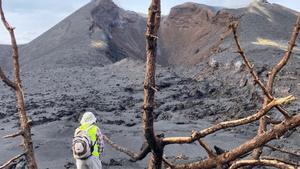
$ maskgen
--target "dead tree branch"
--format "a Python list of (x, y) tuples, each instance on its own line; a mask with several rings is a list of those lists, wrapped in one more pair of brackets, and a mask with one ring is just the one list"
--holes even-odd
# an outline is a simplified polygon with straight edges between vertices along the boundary
[(300, 157), (300, 154), (297, 153), (292, 151), (293, 150), (290, 150), (278, 148), (274, 146), (272, 146), (268, 144), (264, 145), (264, 146), (276, 151), (277, 151), (288, 154), (298, 157)]
[(174, 167), (173, 163), (172, 165), (171, 163), (172, 162), (170, 162), (166, 159), (163, 157), (163, 162), (167, 165), (169, 169), (173, 169)]
[(35, 160), (34, 153), (33, 145), (31, 135), (31, 127), (28, 122), (28, 119), (27, 114), (25, 108), (24, 97), (22, 89), (22, 85), (20, 77), (20, 73), (19, 58), (18, 48), (14, 32), (14, 28), (10, 26), (5, 17), (2, 6), (2, 0), (0, 0), (0, 11), (1, 19), (5, 27), (9, 33), (10, 34), (12, 49), (12, 54), (14, 70), (14, 83), (10, 82), (12, 81), (7, 81), (7, 79), (3, 72), (2, 70), (1, 72), (2, 76), (1, 74), (2, 81), (4, 77), (8, 83), (5, 84), (7, 84), (15, 90), (17, 106), (19, 116), (20, 124), (20, 131), (22, 131), (23, 140), (24, 146), (24, 150), (28, 164), (28, 168), (31, 169), (37, 169), (37, 165)]
[(267, 89), (271, 94), (272, 92), (274, 80), (278, 72), (285, 66), (289, 59), (292, 53), (293, 49), (296, 45), (296, 41), (300, 30), (300, 15), (299, 13), (297, 20), (292, 34), (291, 37), (290, 41), (289, 41), (287, 50), (282, 58), (277, 65), (275, 65), (269, 73), (267, 87)]
[(227, 164), (227, 163), (232, 161), (253, 150), (256, 148), (264, 145), (270, 141), (274, 139), (278, 139), (279, 138), (286, 132), (292, 129), (300, 126), (300, 113), (288, 119), (286, 119), (281, 123), (273, 127), (268, 131), (261, 135), (258, 135), (252, 139), (249, 140), (237, 147), (229, 151), (217, 156), (214, 160), (210, 158), (205, 160), (192, 163), (177, 165), (173, 168), (178, 169), (199, 169), (197, 168), (206, 169), (210, 169), (216, 167), (217, 162), (218, 163), (223, 164)]
[(105, 141), (115, 149), (119, 151), (124, 153), (130, 157), (132, 162), (138, 161), (144, 159), (147, 155), (147, 154), (151, 152), (151, 150), (149, 146), (148, 145), (144, 146), (139, 154), (137, 154), (129, 150), (128, 149), (116, 144), (117, 143), (115, 143), (110, 139), (106, 136), (104, 134), (103, 138)]
[[(281, 106), (295, 100), (295, 96), (290, 96), (278, 99), (272, 96), (272, 87), (275, 76), (286, 63), (295, 44), (295, 37), (297, 37), (299, 31), (300, 13), (294, 32), (290, 41), (290, 45), (285, 55), (277, 68), (273, 78), (269, 79), (266, 87), (259, 78), (257, 73), (246, 56), (239, 42), (235, 25), (233, 29), (236, 43), (238, 47), (238, 51), (242, 57), (254, 80), (260, 87), (265, 95), (265, 100), (261, 109), (254, 114), (244, 118), (222, 122), (200, 131), (193, 131), (191, 136), (187, 137), (172, 137), (164, 138), (155, 136), (153, 111), (155, 106), (154, 101), (154, 96), (156, 91), (155, 84), (155, 65), (156, 55), (159, 24), (160, 22), (160, 0), (152, 0), (149, 10), (147, 21), (146, 42), (146, 52), (147, 56), (145, 77), (144, 84), (143, 128), (143, 132), (147, 143), (146, 151), (142, 151), (142, 157), (144, 158), (151, 151), (151, 157), (148, 165), (148, 169), (160, 169), (163, 161), (172, 169), (197, 169), (195, 168), (210, 169), (216, 167), (221, 168), (226, 165), (230, 164), (239, 158), (242, 158), (246, 156), (254, 150), (264, 145), (272, 140), (277, 139), (290, 130), (296, 127), (300, 126), (300, 114), (291, 116)], [(257, 136), (234, 148), (228, 151), (219, 153), (220, 154), (214, 153), (208, 145), (199, 139), (223, 129), (244, 125), (258, 120), (262, 121), (266, 114), (275, 106), (286, 118), (278, 124), (274, 125), (266, 132), (266, 127), (263, 122), (260, 122), (260, 128)], [(171, 144), (183, 144), (195, 142), (199, 140), (199, 144), (207, 151), (209, 157), (204, 160), (186, 164), (173, 165), (163, 158), (164, 146)], [(133, 159), (139, 156), (125, 148), (117, 145), (107, 138), (110, 145), (116, 149), (128, 155)], [(258, 159), (260, 160), (271, 161), (277, 159)], [(262, 130), (261, 126), (265, 126)]]
[(2, 138), (13, 138), (19, 136), (21, 136), (25, 133), (22, 131), (21, 131), (8, 135), (7, 135)]
[(290, 165), (299, 167), (300, 166), (298, 162), (298, 164), (288, 161), (287, 160), (275, 157), (265, 156), (261, 156), (260, 159), (272, 160), (276, 160)]
[[(256, 84), (258, 84), (264, 93), (268, 98), (269, 100), (273, 100), (274, 98), (269, 91), (265, 86), (261, 80), (259, 78), (257, 73), (254, 68), (254, 67), (250, 62), (240, 44), (239, 39), (237, 35), (237, 24), (231, 24), (230, 27), (231, 28), (234, 35), (234, 38), (236, 45), (238, 49), (238, 51), (237, 51), (241, 56), (245, 64), (249, 71), (252, 76), (255, 83)], [(285, 118), (289, 118), (290, 117), (288, 113), (280, 106), (276, 106), (277, 109), (283, 114)]]
[(216, 155), (213, 150), (209, 147), (209, 145), (205, 143), (205, 142), (200, 139), (198, 141), (200, 145), (204, 148), (207, 153), (209, 158), (215, 158), (216, 156)]
[(275, 167), (281, 169), (296, 169), (296, 167), (289, 164), (287, 164), (281, 161), (276, 160), (260, 159), (258, 160), (243, 160), (237, 161), (232, 164), (229, 169), (237, 169), (241, 167), (248, 166), (255, 166), (259, 165), (270, 166)]
[(20, 154), (12, 158), (2, 165), (1, 164), (0, 169), (5, 169), (7, 167), (13, 162), (25, 155), (25, 153), (21, 153), (23, 154)]
[[(293, 48), (296, 46), (296, 42), (300, 29), (300, 14), (299, 12), (291, 37), (289, 41), (287, 50), (282, 58), (279, 62), (279, 63), (274, 66), (271, 71), (268, 75), (268, 79), (267, 83), (266, 88), (271, 95), (273, 92), (273, 88), (274, 80), (279, 71), (285, 66), (289, 59), (292, 53)], [(262, 117), (260, 120), (258, 131), (258, 135), (263, 134), (266, 130), (267, 122), (266, 118)], [(262, 153), (262, 146), (254, 151), (252, 155), (254, 159), (258, 159), (259, 157)], [(264, 99), (264, 106), (267, 105), (268, 102), (270, 102), (270, 98), (266, 97)]]
[(5, 84), (15, 90), (16, 90), (16, 84), (9, 79), (7, 77), (1, 67), (0, 68), (0, 77)]
[(288, 97), (277, 99), (275, 99), (271, 102), (264, 108), (263, 108), (256, 113), (250, 116), (241, 119), (222, 122), (211, 127), (202, 130), (198, 132), (193, 132), (191, 136), (189, 137), (172, 137), (164, 138), (163, 140), (164, 144), (168, 145), (169, 144), (180, 144), (191, 143), (197, 140), (206, 136), (222, 129), (231, 128), (229, 127), (234, 127), (246, 124), (253, 122), (257, 120), (266, 114), (276, 105), (280, 105), (288, 103), (296, 99), (292, 96), (288, 96)]

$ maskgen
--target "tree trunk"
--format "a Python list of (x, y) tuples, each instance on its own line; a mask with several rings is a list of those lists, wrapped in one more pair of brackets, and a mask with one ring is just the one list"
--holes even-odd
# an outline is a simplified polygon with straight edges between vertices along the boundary
[(144, 136), (152, 151), (152, 154), (148, 165), (148, 169), (160, 169), (162, 165), (163, 147), (162, 143), (159, 138), (155, 136), (153, 124), (154, 121), (153, 112), (155, 104), (154, 105), (155, 85), (155, 67), (157, 48), (157, 37), (160, 21), (160, 0), (153, 0), (149, 8), (147, 21), (146, 42), (146, 54), (147, 56), (145, 77), (144, 84), (144, 105), (143, 120)]
[(28, 122), (28, 119), (27, 114), (25, 108), (24, 97), (21, 83), (19, 66), (18, 55), (18, 50), (15, 38), (13, 34), (12, 33), (13, 38), (12, 39), (13, 55), (14, 73), (14, 81), (16, 85), (16, 98), (17, 106), (20, 122), (20, 129), (22, 133), (24, 144), (24, 150), (26, 154), (26, 158), (28, 163), (28, 168), (31, 169), (37, 169), (37, 164), (36, 164), (34, 155), (33, 146), (31, 135), (31, 127)]
[[(19, 56), (18, 49), (14, 32), (14, 28), (9, 25), (5, 18), (2, 6), (2, 0), (0, 0), (0, 11), (1, 19), (5, 27), (8, 31), (10, 35), (11, 39), (11, 43), (13, 52), (12, 54), (14, 70), (14, 82), (9, 81), (11, 80), (6, 79), (14, 90), (15, 90), (17, 107), (20, 123), (20, 132), (11, 136), (12, 137), (18, 136), (21, 135), (23, 136), (23, 145), (29, 169), (37, 169), (37, 165), (35, 161), (33, 145), (31, 135), (31, 127), (29, 123), (28, 122), (27, 114), (25, 108), (24, 98), (20, 76)], [(1, 69), (1, 75), (2, 73), (1, 79), (5, 78), (4, 74)]]

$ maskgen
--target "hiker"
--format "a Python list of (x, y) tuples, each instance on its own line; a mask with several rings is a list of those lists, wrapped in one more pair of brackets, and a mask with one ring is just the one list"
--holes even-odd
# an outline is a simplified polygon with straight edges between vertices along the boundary
[(75, 132), (72, 145), (73, 155), (76, 161), (76, 163), (77, 169), (102, 169), (102, 166), (100, 156), (103, 155), (104, 142), (103, 139), (102, 134), (100, 130), (96, 125), (97, 120), (95, 116), (92, 112), (85, 112), (80, 122), (81, 126), (76, 129)]

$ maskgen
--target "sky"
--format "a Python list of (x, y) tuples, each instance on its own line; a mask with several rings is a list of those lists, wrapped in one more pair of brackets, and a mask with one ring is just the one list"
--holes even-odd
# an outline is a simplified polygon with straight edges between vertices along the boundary
[[(12, 26), (16, 28), (15, 33), (16, 31), (17, 43), (22, 44), (27, 43), (34, 39), (74, 12), (92, 0), (3, 0), (3, 6), (6, 17), (9, 22)], [(218, 6), (230, 8), (235, 8), (247, 6), (252, 0), (162, 0), (162, 13), (165, 15), (169, 13), (171, 7), (186, 2), (194, 2), (214, 6)], [(114, 2), (120, 6), (125, 9), (134, 11), (142, 13), (146, 13), (151, 0), (114, 0)], [(293, 9), (300, 12), (300, 0), (269, 0), (270, 3), (276, 3)], [(0, 31), (0, 44), (9, 44), (10, 40), (8, 35), (1, 22)]]

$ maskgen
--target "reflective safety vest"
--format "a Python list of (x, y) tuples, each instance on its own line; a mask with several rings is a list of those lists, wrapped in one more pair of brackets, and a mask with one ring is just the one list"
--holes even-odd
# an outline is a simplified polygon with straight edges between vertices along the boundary
[(100, 153), (99, 152), (99, 144), (97, 142), (97, 131), (98, 127), (94, 125), (86, 124), (84, 124), (80, 126), (79, 129), (80, 130), (84, 131), (84, 129), (87, 133), (92, 142), (92, 145), (90, 146), (94, 146), (92, 148), (92, 155), (98, 157), (99, 157)]

